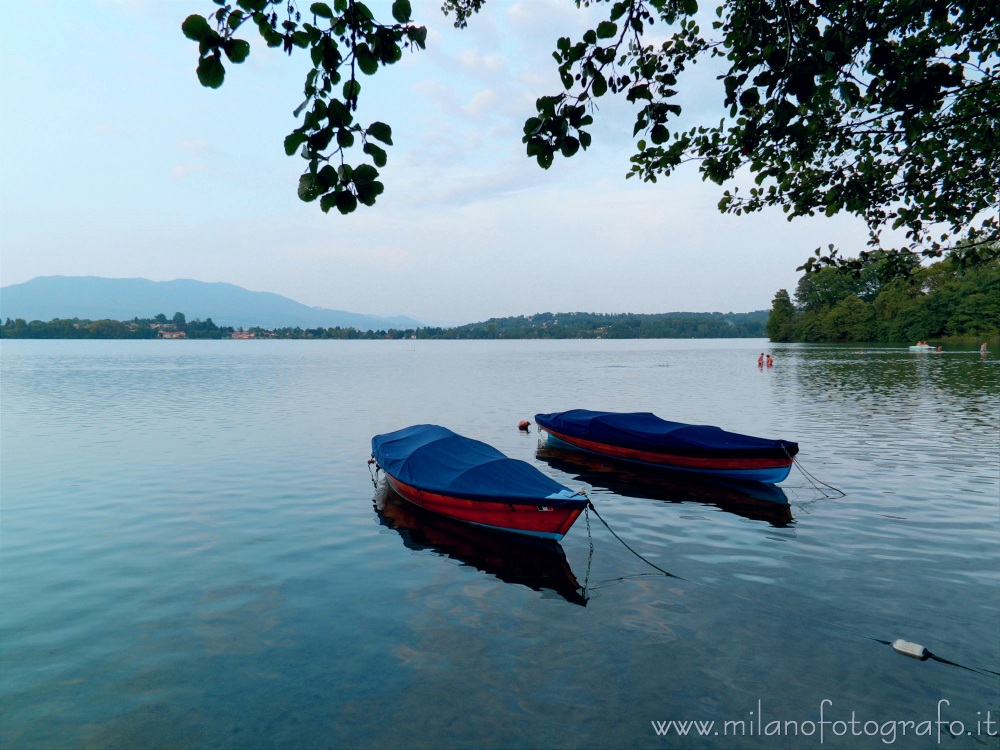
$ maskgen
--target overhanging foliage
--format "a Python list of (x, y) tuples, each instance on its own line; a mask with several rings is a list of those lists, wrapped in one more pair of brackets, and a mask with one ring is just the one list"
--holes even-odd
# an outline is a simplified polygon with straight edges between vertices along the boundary
[[(638, 140), (629, 175), (654, 182), (687, 161), (696, 161), (703, 176), (723, 186), (748, 169), (757, 184), (746, 194), (733, 186), (719, 201), (720, 211), (739, 214), (778, 205), (790, 217), (848, 212), (866, 220), (873, 246), (887, 227), (905, 230), (909, 250), (935, 258), (961, 241), (966, 262), (995, 257), (1000, 196), (1000, 24), (994, 3), (971, 0), (816, 0), (804, 4), (779, 0), (728, 0), (717, 7), (710, 35), (701, 29), (697, 0), (576, 0), (578, 5), (606, 5), (607, 16), (578, 40), (559, 38), (554, 55), (565, 90), (537, 98), (537, 112), (526, 120), (523, 139), (527, 154), (547, 169), (558, 154), (569, 158), (590, 146), (595, 100), (610, 94), (622, 96), (637, 107), (633, 134)], [(207, 17), (189, 16), (181, 26), (185, 35), (199, 44), (198, 76), (203, 85), (216, 88), (224, 82), (225, 64), (245, 61), (251, 47), (236, 35), (249, 23), (270, 47), (308, 50), (311, 66), (304, 85), (303, 122), (284, 140), (287, 154), (301, 153), (308, 165), (299, 182), (299, 197), (346, 214), (374, 202), (384, 188), (379, 176), (392, 141), (389, 124), (356, 124), (363, 77), (399, 60), (404, 50), (424, 49), (427, 29), (412, 22), (409, 0), (391, 2), (392, 21), (380, 21), (364, 3), (353, 0), (313, 3), (306, 9), (295, 1), (239, 0), (233, 5), (214, 0), (220, 7)], [(682, 111), (675, 98), (692, 65), (705, 58), (722, 58), (727, 68), (718, 85), (721, 120), (681, 130), (674, 125)], [(462, 28), (486, 0), (444, 0), (443, 10)], [(803, 267), (838, 263), (837, 252), (817, 252)], [(346, 154), (359, 147), (369, 163), (351, 164)]]

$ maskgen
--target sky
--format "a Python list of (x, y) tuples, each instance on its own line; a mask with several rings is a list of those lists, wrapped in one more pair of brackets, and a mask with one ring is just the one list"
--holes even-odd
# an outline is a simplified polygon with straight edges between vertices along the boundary
[[(703, 181), (693, 164), (653, 184), (625, 178), (634, 148), (632, 107), (607, 96), (599, 101), (591, 148), (544, 171), (525, 155), (520, 133), (537, 97), (562, 91), (552, 54), (558, 36), (577, 37), (596, 24), (595, 8), (579, 10), (572, 0), (490, 0), (462, 31), (440, 12), (441, 0), (413, 0), (413, 18), (428, 27), (427, 48), (363, 80), (358, 122), (385, 121), (394, 129), (379, 201), (346, 217), (300, 201), (295, 191), (304, 161), (284, 155), (283, 138), (294, 128), (308, 62), (303, 53), (290, 57), (268, 48), (248, 28), (252, 51), (245, 64), (227, 66), (226, 83), (218, 90), (203, 89), (196, 79), (197, 45), (183, 37), (179, 26), (188, 14), (213, 12), (211, 0), (9, 0), (0, 27), (0, 286), (50, 275), (195, 279), (281, 294), (308, 305), (376, 315), (408, 315), (428, 324), (460, 323), (541, 312), (745, 312), (769, 308), (778, 289), (793, 290), (801, 274), (795, 270), (816, 248), (834, 244), (849, 256), (864, 249), (868, 234), (862, 221), (848, 216), (801, 218), (789, 223), (779, 208), (740, 217), (720, 214), (716, 206), (724, 188)], [(717, 123), (718, 83), (709, 67), (701, 65), (694, 85), (681, 91), (686, 118)], [(376, 14), (388, 19), (390, 0), (370, 0)]]

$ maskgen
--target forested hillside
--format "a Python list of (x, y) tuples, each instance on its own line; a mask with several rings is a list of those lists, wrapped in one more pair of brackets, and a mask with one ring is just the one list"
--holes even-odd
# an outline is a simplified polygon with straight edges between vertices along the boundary
[(516, 339), (625, 338), (717, 338), (764, 337), (767, 314), (766, 310), (748, 313), (695, 313), (681, 312), (654, 314), (540, 313), (529, 316), (505, 317), (448, 329), (423, 328), (417, 335), (428, 338), (481, 339), (506, 338)]

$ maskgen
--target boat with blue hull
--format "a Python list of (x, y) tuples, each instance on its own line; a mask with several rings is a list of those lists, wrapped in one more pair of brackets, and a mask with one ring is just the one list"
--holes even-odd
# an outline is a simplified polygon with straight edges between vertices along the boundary
[(788, 475), (799, 448), (795, 442), (762, 438), (727, 431), (715, 426), (688, 424), (668, 421), (648, 412), (625, 413), (576, 409), (568, 411), (535, 415), (536, 425), (547, 433), (549, 443), (556, 447), (572, 448), (605, 457), (658, 469), (774, 484), (784, 480)]
[(526, 462), (510, 458), (492, 446), (460, 435), (442, 426), (423, 424), (372, 437), (372, 458), (394, 492), (414, 505), (450, 518), (490, 528), (559, 541), (566, 533), (589, 502), (585, 496), (560, 484)]

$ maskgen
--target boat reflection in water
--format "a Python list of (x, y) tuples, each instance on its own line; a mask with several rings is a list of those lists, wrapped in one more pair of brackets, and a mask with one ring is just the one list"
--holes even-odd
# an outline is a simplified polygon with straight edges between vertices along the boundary
[(787, 527), (793, 520), (788, 498), (780, 487), (766, 483), (713, 478), (653, 468), (584, 453), (576, 450), (558, 448), (543, 443), (538, 446), (536, 457), (554, 468), (594, 487), (606, 489), (618, 495), (675, 502), (694, 502), (711, 505), (739, 516), (755, 520), (764, 520), (777, 527)]
[(428, 550), (475, 568), (504, 582), (522, 585), (546, 595), (554, 594), (574, 604), (586, 606), (587, 601), (581, 585), (573, 574), (561, 545), (557, 542), (493, 530), (449, 519), (443, 516), (425, 511), (400, 497), (384, 481), (379, 483), (373, 502), (380, 523), (400, 534), (406, 547), (417, 551)]

